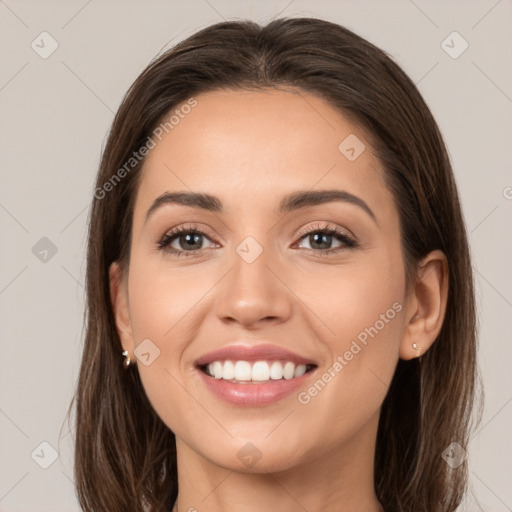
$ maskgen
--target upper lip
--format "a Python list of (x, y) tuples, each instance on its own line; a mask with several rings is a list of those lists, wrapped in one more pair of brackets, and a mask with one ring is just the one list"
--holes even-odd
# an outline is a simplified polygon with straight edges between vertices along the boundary
[(249, 345), (245, 344), (233, 344), (208, 353), (202, 356), (195, 361), (196, 366), (201, 366), (206, 365), (215, 361), (232, 360), (254, 361), (265, 360), (269, 361), (280, 360), (290, 361), (296, 364), (317, 365), (313, 360), (299, 355), (286, 349), (270, 344)]

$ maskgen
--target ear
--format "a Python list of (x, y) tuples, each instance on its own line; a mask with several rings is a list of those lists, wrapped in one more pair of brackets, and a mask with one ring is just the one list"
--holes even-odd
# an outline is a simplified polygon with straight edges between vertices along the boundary
[(129, 311), (127, 283), (127, 278), (123, 273), (121, 267), (117, 261), (110, 265), (109, 271), (110, 293), (112, 306), (114, 313), (118, 335), (119, 335), (123, 349), (128, 351), (133, 360), (134, 342)]
[[(438, 249), (430, 253), (421, 261), (418, 272), (417, 283), (410, 292), (406, 300), (406, 308), (404, 330), (400, 350), (400, 359), (408, 360), (423, 354), (428, 350), (438, 336), (444, 321), (448, 294), (448, 267), (446, 255)], [(412, 345), (416, 343), (417, 351)]]

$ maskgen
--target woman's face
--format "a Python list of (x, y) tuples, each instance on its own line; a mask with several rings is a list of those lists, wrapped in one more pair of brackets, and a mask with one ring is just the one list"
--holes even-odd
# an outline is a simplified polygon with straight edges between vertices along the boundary
[[(213, 92), (196, 96), (197, 104), (180, 115), (148, 155), (136, 197), (129, 268), (122, 282), (117, 311), (123, 347), (137, 355), (139, 372), (148, 397), (157, 413), (177, 437), (178, 450), (187, 451), (210, 463), (232, 469), (257, 472), (278, 471), (307, 463), (325, 454), (372, 453), (379, 412), (397, 363), (404, 330), (405, 282), (397, 208), (383, 178), (383, 170), (362, 131), (322, 99), (304, 92), (268, 90)], [(175, 193), (213, 195), (215, 200), (172, 202)], [(337, 199), (319, 196), (325, 191), (338, 191)], [(209, 354), (230, 347), (234, 353)], [(208, 362), (215, 376), (207, 376)], [(264, 345), (271, 350), (257, 352)]]

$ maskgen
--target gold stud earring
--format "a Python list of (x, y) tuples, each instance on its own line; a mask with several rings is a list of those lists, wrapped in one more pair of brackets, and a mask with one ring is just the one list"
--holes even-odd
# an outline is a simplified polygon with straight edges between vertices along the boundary
[(128, 369), (132, 363), (131, 364), (131, 360), (129, 356), (129, 352), (126, 350), (125, 352), (124, 350), (122, 354), (125, 358), (123, 364), (124, 369)]
[(416, 345), (418, 344), (414, 343), (412, 345), (413, 349), (417, 351), (417, 356), (415, 357), (419, 358), (421, 355), (421, 348)]

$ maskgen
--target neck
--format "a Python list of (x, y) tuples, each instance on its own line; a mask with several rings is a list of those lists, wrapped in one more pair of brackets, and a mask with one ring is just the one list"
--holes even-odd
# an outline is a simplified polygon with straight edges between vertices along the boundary
[(352, 439), (318, 456), (305, 458), (303, 463), (275, 473), (269, 468), (262, 468), (259, 473), (240, 472), (222, 467), (206, 459), (193, 450), (177, 437), (178, 482), (179, 494), (172, 512), (195, 512), (206, 509), (210, 512), (224, 512), (231, 509), (240, 512), (254, 512), (262, 510), (278, 510), (282, 512), (295, 512), (302, 509), (311, 512), (385, 512), (375, 494), (373, 480), (373, 466), (376, 432), (378, 421), (378, 414), (367, 426)]

